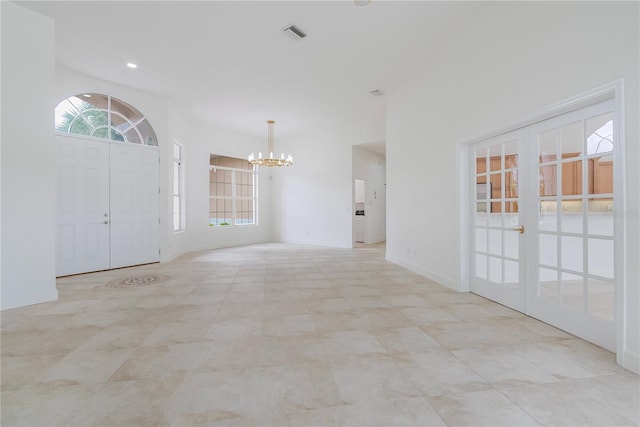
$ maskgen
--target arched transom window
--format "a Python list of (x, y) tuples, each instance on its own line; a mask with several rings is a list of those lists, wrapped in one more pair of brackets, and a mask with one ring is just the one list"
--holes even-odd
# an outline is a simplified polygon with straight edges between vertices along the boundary
[(77, 94), (68, 98), (59, 103), (55, 110), (55, 129), (59, 132), (89, 136), (99, 138), (152, 146), (158, 146), (155, 132), (143, 114), (135, 108), (119, 99), (106, 95), (93, 93)]

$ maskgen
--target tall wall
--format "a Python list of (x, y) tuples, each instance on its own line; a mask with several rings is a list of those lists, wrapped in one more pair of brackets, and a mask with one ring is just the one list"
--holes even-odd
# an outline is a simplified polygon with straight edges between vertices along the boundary
[(54, 80), (54, 24), (52, 20), (9, 2), (1, 2), (1, 44), (2, 56), (1, 77), (2, 81), (1, 98), (1, 248), (1, 308), (5, 309), (57, 299), (55, 280), (55, 223), (54, 136), (53, 94)]
[[(461, 288), (457, 278), (460, 267), (460, 225), (457, 168), (457, 145), (499, 129), (506, 123), (550, 105), (620, 78), (624, 79), (626, 105), (626, 182), (627, 204), (625, 212), (627, 242), (626, 263), (627, 306), (624, 315), (626, 330), (624, 350), (625, 365), (638, 369), (640, 278), (638, 267), (640, 231), (638, 188), (640, 184), (639, 171), (639, 63), (638, 2), (499, 2), (484, 4), (483, 19), (453, 40), (389, 98), (387, 106), (387, 257), (454, 288)], [(407, 212), (419, 212), (419, 220), (407, 222)], [(417, 191), (410, 191), (416, 182), (423, 183)]]

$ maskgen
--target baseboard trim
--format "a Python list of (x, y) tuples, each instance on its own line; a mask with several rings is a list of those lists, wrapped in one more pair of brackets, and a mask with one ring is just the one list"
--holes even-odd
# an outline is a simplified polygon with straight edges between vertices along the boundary
[(399, 265), (407, 269), (423, 276), (429, 279), (447, 287), (453, 290), (459, 291), (456, 280), (452, 279), (429, 270), (414, 264), (406, 260), (399, 257), (396, 257), (387, 253), (385, 257), (386, 260)]

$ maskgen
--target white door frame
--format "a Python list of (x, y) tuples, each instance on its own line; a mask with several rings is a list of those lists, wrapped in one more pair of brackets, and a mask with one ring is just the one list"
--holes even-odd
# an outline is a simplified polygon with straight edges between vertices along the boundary
[[(532, 125), (559, 115), (607, 100), (613, 100), (615, 121), (616, 147), (614, 151), (614, 161), (617, 166), (614, 171), (614, 212), (625, 212), (626, 169), (625, 162), (625, 125), (624, 102), (624, 79), (619, 79), (517, 118), (507, 123), (504, 127), (488, 132), (482, 136), (457, 144), (457, 171), (459, 200), (458, 221), (459, 225), (458, 248), (458, 290), (468, 292), (470, 288), (470, 235), (471, 231), (470, 214), (470, 173), (469, 168), (470, 148), (472, 144)], [(616, 303), (615, 309), (616, 339), (616, 355), (618, 364), (623, 365), (623, 359), (625, 346), (626, 312), (627, 278), (625, 272), (625, 263), (627, 256), (625, 230), (627, 226), (623, 215), (615, 215), (614, 249), (616, 256), (614, 260)]]

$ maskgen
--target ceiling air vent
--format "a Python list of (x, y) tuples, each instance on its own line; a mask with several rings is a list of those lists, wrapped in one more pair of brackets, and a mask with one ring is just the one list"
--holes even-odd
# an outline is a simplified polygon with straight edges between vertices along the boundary
[(301, 29), (294, 25), (290, 25), (292, 26), (286, 27), (283, 31), (286, 33), (292, 38), (296, 40), (300, 40), (306, 37), (307, 35), (306, 33), (301, 30)]

